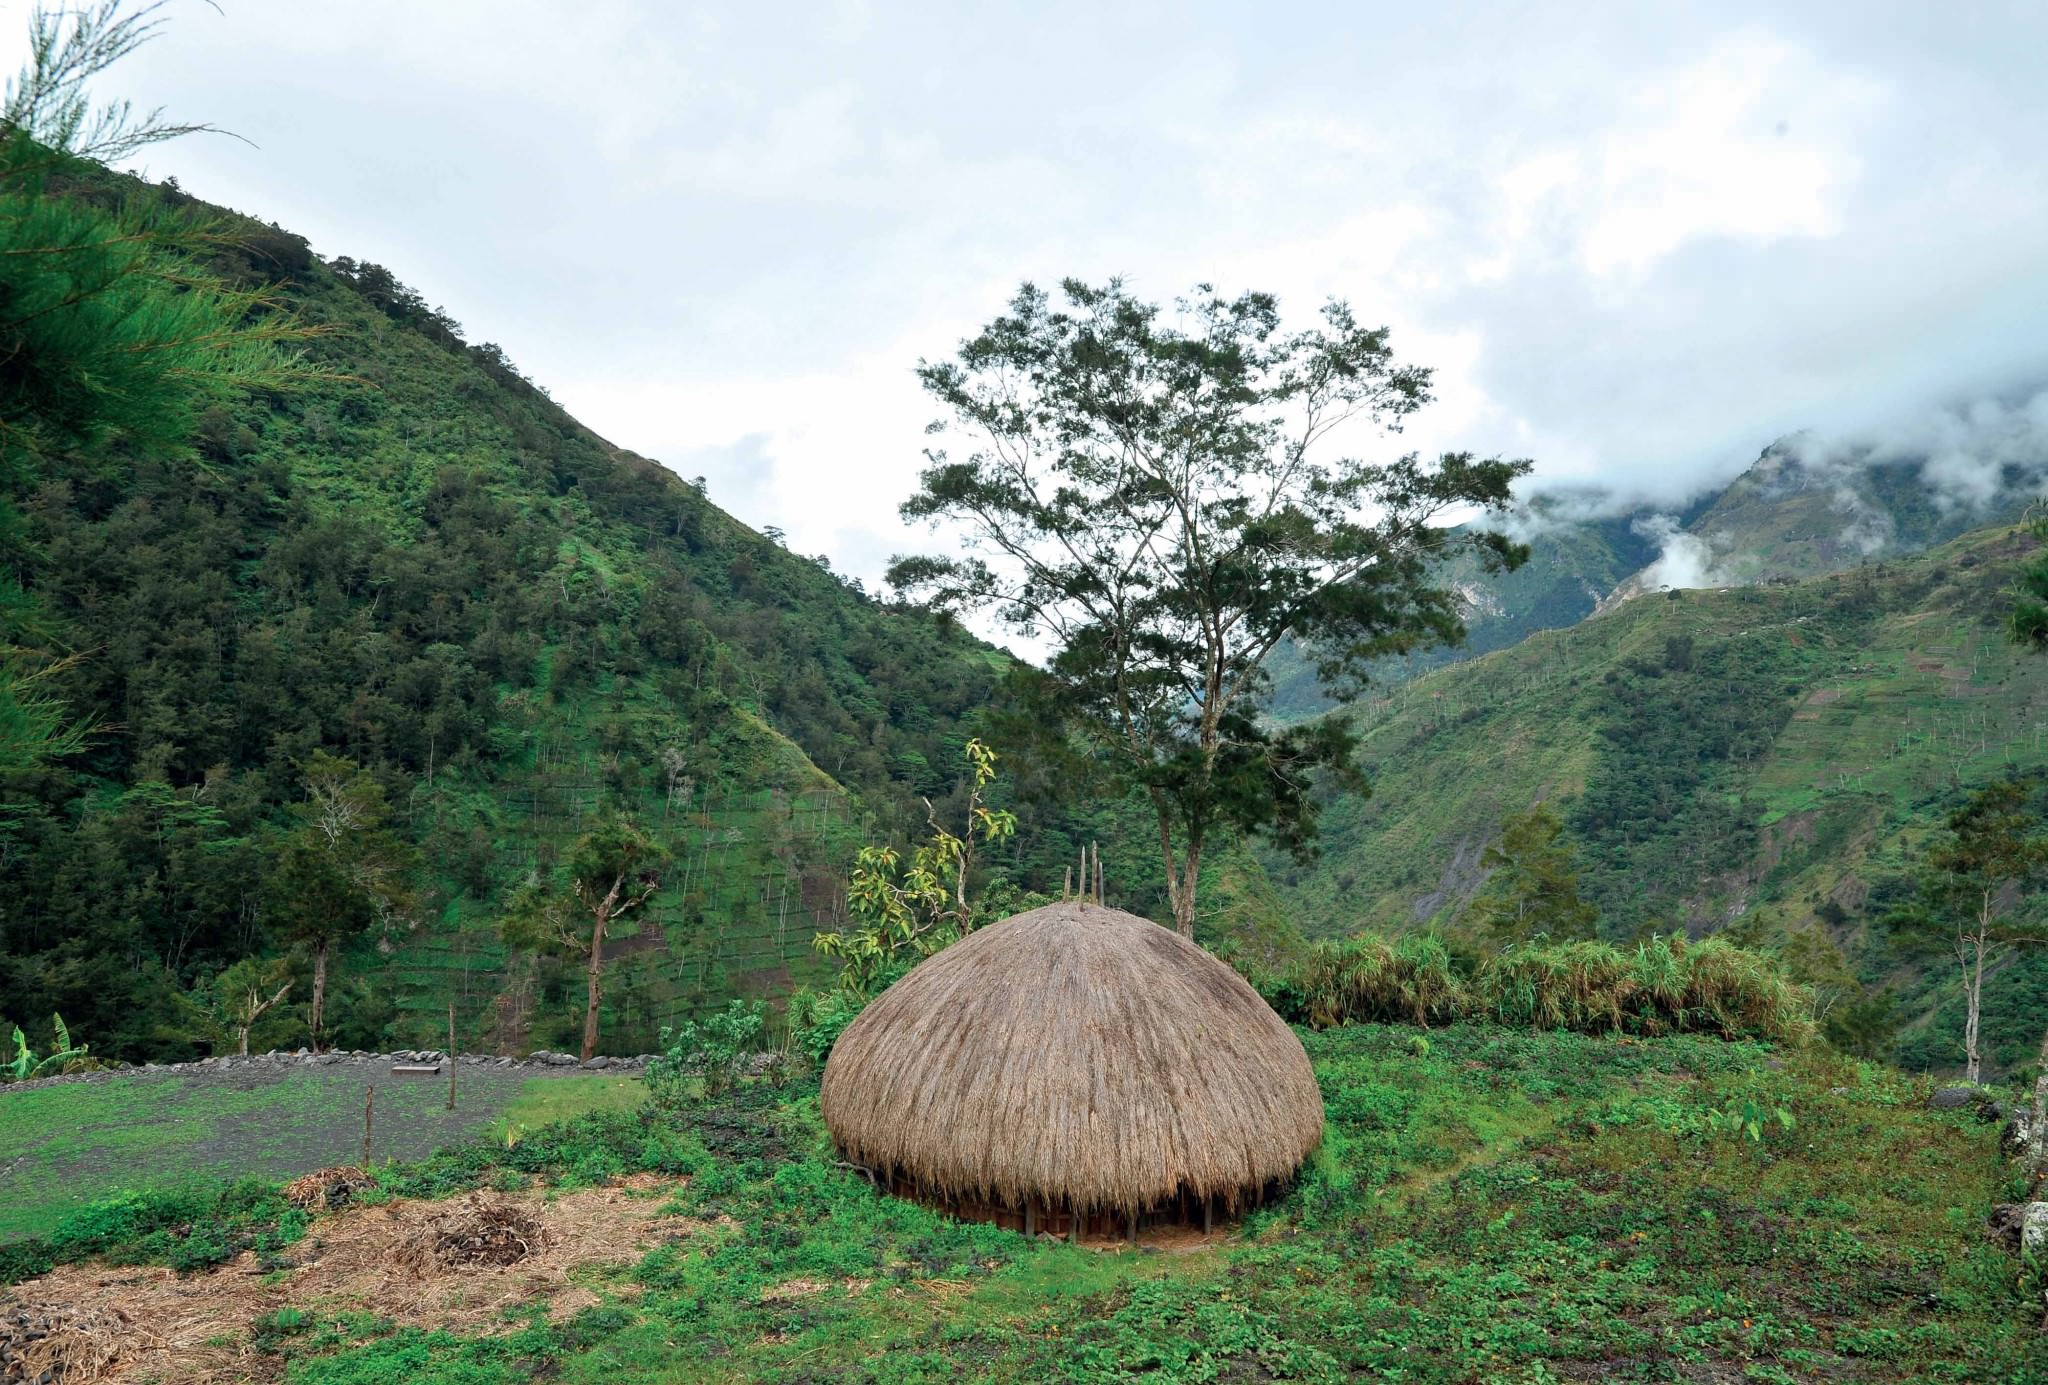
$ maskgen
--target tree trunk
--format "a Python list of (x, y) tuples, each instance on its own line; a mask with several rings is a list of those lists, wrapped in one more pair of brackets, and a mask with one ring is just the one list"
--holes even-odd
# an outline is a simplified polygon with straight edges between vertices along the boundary
[(254, 1021), (238, 1025), (237, 1030), (238, 1052), (239, 1056), (247, 1057), (249, 1052), (249, 1037)]
[(1194, 898), (1193, 880), (1179, 871), (1172, 839), (1169, 810), (1163, 794), (1155, 788), (1152, 793), (1158, 824), (1166, 887), (1177, 930), (1182, 936), (1193, 939)]
[(329, 947), (329, 940), (323, 937), (315, 941), (314, 950), (313, 986), (310, 1007), (310, 1028), (313, 1050), (320, 1050)]
[(1973, 1085), (1979, 1081), (1980, 1074), (1979, 1035), (1979, 1021), (1985, 947), (1985, 938), (1981, 934), (1971, 940), (1974, 948), (1974, 963), (1967, 980), (1966, 1013), (1966, 1080)]
[(601, 909), (595, 914), (587, 966), (587, 1004), (581, 1056), (585, 1061), (596, 1056), (598, 1037), (598, 1019), (601, 994), (602, 950), (605, 938), (607, 918)]
[(1196, 902), (1196, 890), (1201, 852), (1199, 842), (1190, 841), (1181, 865), (1177, 888), (1169, 891), (1177, 931), (1184, 937), (1193, 940)]

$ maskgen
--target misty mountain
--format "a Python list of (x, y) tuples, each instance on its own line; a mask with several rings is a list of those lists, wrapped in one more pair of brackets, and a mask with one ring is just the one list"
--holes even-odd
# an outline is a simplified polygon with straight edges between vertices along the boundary
[[(2048, 476), (2048, 394), (2021, 393), (2013, 403), (1994, 400), (1932, 415), (1883, 439), (1832, 440), (1804, 432), (1775, 441), (1733, 481), (1676, 506), (1649, 505), (1589, 487), (1538, 491), (1508, 523), (1530, 547), (1530, 561), (1513, 573), (1488, 573), (1475, 559), (1461, 558), (1446, 574), (1464, 597), (1468, 638), (1462, 646), (1421, 651), (1376, 668), (1374, 681), (1390, 688), (1438, 667), (1513, 646), (1537, 631), (1565, 628), (1638, 595), (1668, 589), (1720, 589), (1805, 579), (1924, 551), (1979, 527), (2016, 521), (2039, 499)], [(1328, 711), (1334, 704), (1316, 684), (1310, 660), (1291, 646), (1271, 661), (1274, 718), (1290, 722)]]

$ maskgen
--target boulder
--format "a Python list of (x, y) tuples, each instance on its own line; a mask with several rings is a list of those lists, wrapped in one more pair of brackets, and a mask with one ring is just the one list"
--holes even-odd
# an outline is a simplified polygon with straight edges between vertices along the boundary
[(2001, 1133), (2001, 1146), (2009, 1157), (2020, 1158), (2028, 1154), (2032, 1132), (2032, 1112), (2025, 1107), (2015, 1104), (2010, 1107), (2009, 1114)]
[(1958, 1110), (1974, 1105), (1979, 1097), (1979, 1089), (1969, 1085), (1953, 1085), (1936, 1089), (1927, 1102), (1930, 1110)]
[(2026, 1205), (2020, 1221), (2020, 1247), (2023, 1253), (2030, 1253), (2036, 1256), (2048, 1255), (2048, 1202), (2036, 1201)]

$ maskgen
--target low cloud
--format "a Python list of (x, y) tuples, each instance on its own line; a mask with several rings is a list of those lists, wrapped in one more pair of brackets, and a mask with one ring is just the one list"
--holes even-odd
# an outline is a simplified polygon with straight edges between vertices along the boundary
[(1631, 528), (1638, 534), (1659, 545), (1660, 556), (1642, 572), (1640, 579), (1642, 589), (1652, 591), (1666, 588), (1693, 589), (1733, 585), (1732, 578), (1718, 566), (1712, 546), (1704, 537), (1684, 531), (1674, 515), (1658, 514), (1634, 521)]

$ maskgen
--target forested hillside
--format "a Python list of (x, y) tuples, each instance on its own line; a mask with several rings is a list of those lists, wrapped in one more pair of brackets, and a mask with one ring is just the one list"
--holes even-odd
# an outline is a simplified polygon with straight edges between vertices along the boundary
[[(57, 1011), (106, 1058), (191, 1053), (197, 1037), (178, 997), (243, 957), (281, 953), (275, 860), (318, 753), (367, 769), (411, 858), (404, 894), (337, 962), (328, 1023), (343, 1046), (442, 1036), (453, 999), (467, 1044), (507, 1047), (560, 1039), (572, 1020), (560, 968), (509, 955), (494, 930), (504, 893), (563, 851), (602, 800), (659, 829), (675, 854), (658, 896), (616, 942), (607, 1048), (652, 1045), (657, 1024), (705, 997), (785, 985), (812, 962), (811, 931), (840, 910), (839, 876), (861, 834), (901, 824), (919, 796), (951, 789), (973, 713), (987, 702), (1005, 656), (928, 617), (897, 611), (726, 515), (694, 484), (581, 428), (490, 344), (477, 344), (379, 265), (319, 260), (296, 235), (242, 220), (210, 268), (236, 283), (265, 286), (318, 334), (308, 344), (313, 378), (204, 412), (189, 449), (123, 444), (40, 455), (12, 480), (8, 559), (36, 628), (9, 641), (67, 655), (37, 685), (91, 730), (80, 753), (0, 782), (0, 1012), (43, 1031)], [(83, 175), (52, 191), (132, 216), (197, 214), (181, 192)], [(271, 1037), (302, 1043), (280, 1010)]]
[[(1268, 860), (1281, 897), (1312, 934), (1452, 925), (1486, 874), (1480, 860), (1505, 817), (1544, 801), (1561, 816), (1604, 934), (1621, 939), (1678, 927), (1780, 946), (1832, 1002), (1848, 1003), (1890, 987), (1904, 1025), (1900, 1057), (1915, 1064), (1955, 1062), (1961, 1029), (1953, 960), (1908, 956), (1881, 921), (1910, 899), (1925, 840), (1971, 790), (2003, 775), (2048, 767), (2048, 662), (2011, 646), (1999, 625), (2017, 564), (2034, 542), (2021, 530), (1980, 531), (1918, 556), (1790, 584), (1645, 596), (1567, 630), (1542, 633), (1513, 648), (1430, 674), (1347, 710), (1362, 733), (1371, 796), (1336, 795), (1324, 809), (1323, 857), (1309, 868)], [(2039, 1009), (2048, 996), (2048, 959), (2026, 953), (1986, 983), (1986, 1035), (2001, 1062), (2021, 1061), (2040, 1045)]]

